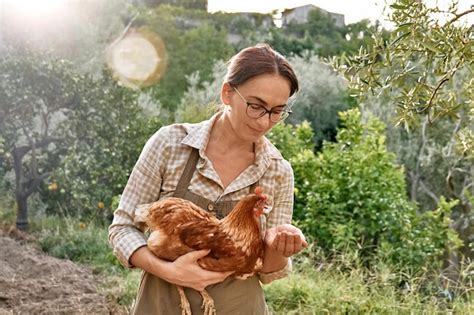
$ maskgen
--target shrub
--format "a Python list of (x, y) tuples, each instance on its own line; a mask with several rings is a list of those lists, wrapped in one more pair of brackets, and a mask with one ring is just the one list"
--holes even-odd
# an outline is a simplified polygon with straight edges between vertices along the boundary
[(416, 211), (416, 205), (408, 200), (404, 178), (403, 169), (395, 164), (395, 156), (386, 150), (383, 123), (372, 117), (364, 125), (359, 110), (351, 110), (340, 114), (344, 127), (339, 130), (336, 143), (325, 143), (321, 152), (316, 158), (312, 178), (312, 190), (309, 196), (305, 217), (301, 223), (304, 230), (316, 239), (324, 248), (342, 250), (349, 244), (353, 249), (362, 248), (362, 257), (369, 258), (381, 253), (393, 264), (404, 270), (415, 272), (423, 268), (436, 268), (441, 255), (454, 238), (450, 231), (448, 213), (453, 204), (443, 204), (438, 210), (419, 216)]
[(295, 202), (294, 207), (293, 220), (297, 222), (303, 219), (306, 209), (308, 203), (307, 198), (312, 188), (312, 183), (316, 180), (313, 178), (315, 173), (311, 171), (315, 169), (314, 143), (312, 142), (313, 136), (312, 128), (308, 122), (304, 122), (295, 126), (288, 124), (279, 124), (274, 127), (268, 135), (268, 137), (272, 142), (280, 151), (285, 158), (291, 162), (294, 171), (295, 183)]

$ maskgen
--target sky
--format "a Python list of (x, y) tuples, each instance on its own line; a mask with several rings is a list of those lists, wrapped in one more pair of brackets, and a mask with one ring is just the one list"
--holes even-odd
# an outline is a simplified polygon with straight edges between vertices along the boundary
[[(208, 0), (208, 10), (211, 12), (219, 11), (236, 12), (255, 12), (268, 13), (275, 9), (291, 8), (308, 4), (313, 4), (325, 10), (336, 13), (344, 14), (346, 24), (354, 23), (363, 19), (367, 18), (372, 21), (379, 20), (384, 26), (389, 24), (385, 21), (384, 8), (386, 2), (394, 2), (387, 0), (332, 0), (328, 1), (318, 0), (241, 0), (234, 1), (216, 0)], [(424, 0), (428, 5), (433, 6), (437, 3), (442, 7), (447, 8), (451, 0)], [(474, 5), (474, 0), (459, 0), (459, 9), (464, 10), (469, 9), (471, 5)], [(470, 24), (474, 24), (474, 14), (470, 14), (468, 18)]]
[[(291, 8), (308, 4), (313, 4), (325, 10), (336, 13), (344, 14), (346, 24), (354, 23), (363, 19), (367, 18), (372, 21), (379, 20), (387, 28), (391, 28), (389, 23), (386, 18), (388, 12), (384, 10), (387, 2), (391, 3), (395, 0), (288, 0), (208, 0), (208, 10), (211, 12), (221, 11), (230, 12), (254, 12), (269, 13), (276, 9), (280, 9)], [(1, 33), (2, 19), (7, 15), (11, 14), (11, 6), (18, 15), (27, 20), (34, 19), (39, 19), (53, 21), (60, 12), (64, 12), (67, 3), (93, 2), (100, 3), (110, 1), (114, 0), (5, 0), (0, 0), (0, 31)], [(447, 10), (448, 6), (453, 0), (422, 0), (430, 6), (434, 6), (438, 3), (440, 7)], [(464, 11), (468, 9), (474, 4), (474, 0), (459, 0), (459, 10)], [(474, 24), (474, 12), (463, 17), (462, 21), (470, 24)]]

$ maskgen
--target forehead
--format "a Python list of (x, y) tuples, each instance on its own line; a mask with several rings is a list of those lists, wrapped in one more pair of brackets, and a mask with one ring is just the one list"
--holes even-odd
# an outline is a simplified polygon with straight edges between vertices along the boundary
[(248, 80), (238, 87), (239, 91), (251, 100), (261, 100), (271, 106), (280, 106), (287, 103), (290, 93), (291, 86), (289, 80), (282, 76), (277, 74), (263, 74), (265, 75), (260, 75)]

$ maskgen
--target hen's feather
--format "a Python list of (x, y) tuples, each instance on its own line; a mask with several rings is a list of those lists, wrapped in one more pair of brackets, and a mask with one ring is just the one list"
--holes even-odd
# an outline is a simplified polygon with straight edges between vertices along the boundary
[(159, 257), (172, 261), (182, 255), (194, 250), (211, 249), (210, 253), (205, 257), (201, 258), (198, 262), (202, 268), (214, 271), (234, 271), (234, 276), (238, 276), (255, 273), (262, 266), (263, 252), (263, 241), (260, 235), (256, 213), (262, 213), (266, 198), (260, 189), (257, 194), (250, 194), (242, 199), (225, 219), (219, 220), (190, 201), (178, 198), (167, 198), (149, 205), (146, 217), (146, 224), (151, 231), (148, 243), (150, 250)]

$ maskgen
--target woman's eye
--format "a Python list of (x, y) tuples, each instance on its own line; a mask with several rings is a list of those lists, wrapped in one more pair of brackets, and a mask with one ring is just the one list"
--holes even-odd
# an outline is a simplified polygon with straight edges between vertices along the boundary
[(264, 107), (258, 104), (250, 103), (249, 102), (249, 106), (253, 109), (258, 110), (264, 109)]

